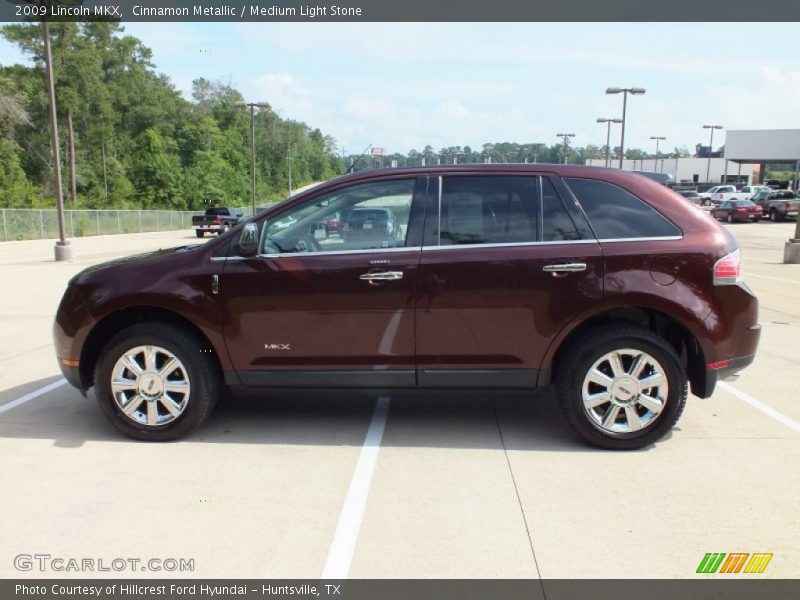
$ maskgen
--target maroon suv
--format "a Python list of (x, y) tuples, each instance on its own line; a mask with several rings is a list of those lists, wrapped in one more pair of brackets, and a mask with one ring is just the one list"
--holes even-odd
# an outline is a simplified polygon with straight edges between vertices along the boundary
[[(454, 167), (382, 170), (340, 177), (272, 208), (209, 243), (149, 253), (88, 268), (70, 281), (58, 311), (54, 331), (58, 361), (67, 379), (82, 392), (94, 385), (99, 404), (112, 423), (132, 438), (172, 440), (196, 428), (211, 411), (223, 388), (437, 388), (534, 389), (554, 384), (569, 422), (585, 440), (605, 448), (639, 448), (660, 438), (673, 426), (685, 406), (688, 381), (695, 396), (710, 397), (718, 379), (734, 377), (752, 362), (760, 334), (756, 298), (741, 280), (741, 259), (736, 242), (723, 228), (660, 184), (639, 175), (609, 169), (550, 165), (465, 165)], [(394, 227), (377, 227), (371, 219), (348, 219), (347, 238), (323, 235), (328, 216), (367, 213), (389, 214)]]

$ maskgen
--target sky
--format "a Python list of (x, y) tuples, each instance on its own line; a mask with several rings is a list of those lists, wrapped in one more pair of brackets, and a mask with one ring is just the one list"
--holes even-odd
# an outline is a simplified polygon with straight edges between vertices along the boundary
[[(125, 32), (143, 40), (154, 52), (154, 63), (188, 99), (193, 78), (226, 81), (241, 91), (247, 101), (267, 101), (284, 118), (300, 119), (334, 137), (347, 154), (359, 154), (368, 144), (403, 153), (431, 144), (435, 149), (457, 145), (478, 148), (485, 142), (558, 143), (557, 133), (575, 133), (574, 145), (605, 144), (606, 126), (595, 122), (598, 117), (621, 117), (622, 95), (605, 95), (606, 87), (646, 87), (646, 95), (628, 98), (625, 145), (653, 152), (656, 146), (649, 136), (666, 136), (659, 149), (708, 144), (708, 132), (702, 124), (721, 124), (727, 129), (800, 128), (800, 62), (800, 32), (796, 24), (702, 23), (304, 23), (127, 23)], [(0, 65), (25, 61), (13, 46), (0, 39)], [(715, 133), (714, 147), (724, 144), (724, 131)], [(612, 146), (619, 142), (619, 126), (612, 126)]]

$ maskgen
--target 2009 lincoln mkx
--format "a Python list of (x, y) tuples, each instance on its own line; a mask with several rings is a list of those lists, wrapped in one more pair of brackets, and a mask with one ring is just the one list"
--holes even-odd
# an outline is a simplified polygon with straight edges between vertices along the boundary
[(339, 177), (255, 216), (209, 243), (153, 252), (88, 268), (70, 281), (57, 313), (54, 330), (57, 359), (68, 381), (83, 392), (94, 385), (100, 407), (114, 425), (133, 438), (168, 441), (189, 433), (207, 418), (223, 388), (342, 388), (395, 389), (399, 388), (530, 389), (553, 385), (570, 425), (588, 442), (610, 449), (632, 449), (651, 444), (672, 428), (685, 406), (689, 384), (695, 397), (710, 397), (719, 379), (732, 378), (753, 361), (760, 333), (756, 298), (742, 281), (740, 249), (725, 229), (669, 189), (640, 175), (609, 169), (539, 164), (535, 165), (487, 165), (381, 170)]

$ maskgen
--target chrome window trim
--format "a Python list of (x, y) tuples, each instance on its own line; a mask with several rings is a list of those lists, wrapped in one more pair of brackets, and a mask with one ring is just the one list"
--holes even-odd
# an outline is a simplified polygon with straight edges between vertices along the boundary
[(230, 257), (212, 257), (210, 261), (245, 260), (253, 258), (295, 258), (311, 256), (334, 256), (383, 253), (390, 252), (413, 252), (462, 249), (501, 248), (541, 246), (585, 244), (628, 242), (641, 242), (674, 241), (682, 240), (684, 236), (664, 236), (660, 237), (634, 238), (565, 240), (507, 243), (472, 244), (435, 245), (392, 248), (385, 248), (333, 251), (285, 253), (281, 254), (258, 254), (251, 257), (234, 256)]
[(435, 246), (423, 246), (422, 251), (435, 250), (472, 249), (489, 248), (498, 248), (521, 247), (569, 244), (596, 244), (599, 240), (591, 239), (586, 239), (582, 240), (569, 240), (547, 241), (528, 242), (506, 243), (470, 244), (458, 244)]
[(599, 239), (562, 240), (512, 243), (467, 244), (459, 244), (436, 246), (423, 246), (422, 251), (435, 250), (471, 249), (515, 247), (544, 246), (561, 245), (584, 244), (606, 243), (615, 242), (644, 242), (667, 241), (674, 241), (683, 239), (683, 236), (666, 236), (662, 237), (636, 238), (604, 239)]
[(321, 251), (305, 252), (283, 253), (261, 253), (254, 256), (261, 258), (294, 258), (312, 256), (318, 256), (371, 254), (391, 252), (420, 252), (423, 246), (413, 246), (411, 247), (379, 248), (365, 249)]
[(654, 241), (675, 241), (684, 239), (682, 234), (678, 236), (659, 236), (635, 238), (606, 238), (596, 240), (601, 243), (631, 242), (638, 242), (645, 241), (649, 242)]

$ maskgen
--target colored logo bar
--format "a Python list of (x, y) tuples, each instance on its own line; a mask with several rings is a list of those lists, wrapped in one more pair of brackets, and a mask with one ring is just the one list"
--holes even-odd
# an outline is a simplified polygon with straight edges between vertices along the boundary
[(773, 553), (706, 553), (696, 570), (697, 573), (710, 574), (720, 573), (731, 574), (737, 574), (742, 572), (748, 574), (754, 574), (763, 573), (773, 557)]

